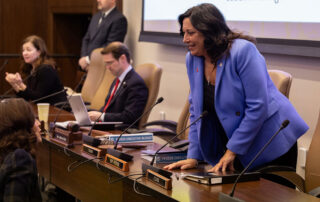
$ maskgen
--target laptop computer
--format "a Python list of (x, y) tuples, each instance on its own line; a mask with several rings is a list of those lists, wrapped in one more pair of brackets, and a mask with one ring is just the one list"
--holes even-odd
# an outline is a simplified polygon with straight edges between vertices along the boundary
[[(78, 124), (81, 126), (91, 126), (94, 122), (95, 121), (91, 121), (90, 117), (89, 117), (87, 109), (80, 94), (74, 94), (68, 97), (71, 108), (76, 120), (77, 124)], [(114, 125), (122, 124), (124, 122), (98, 122), (97, 120), (96, 125), (99, 126), (110, 126), (111, 128), (115, 126)]]

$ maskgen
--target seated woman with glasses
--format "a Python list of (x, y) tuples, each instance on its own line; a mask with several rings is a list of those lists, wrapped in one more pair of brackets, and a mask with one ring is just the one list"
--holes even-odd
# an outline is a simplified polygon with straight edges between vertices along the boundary
[(38, 183), (38, 177), (35, 159), (36, 151), (36, 144), (41, 142), (40, 129), (39, 127), (40, 123), (36, 118), (30, 105), (23, 98), (16, 98), (12, 99), (8, 99), (0, 101), (0, 201), (22, 201), (26, 202), (33, 201), (42, 201)]

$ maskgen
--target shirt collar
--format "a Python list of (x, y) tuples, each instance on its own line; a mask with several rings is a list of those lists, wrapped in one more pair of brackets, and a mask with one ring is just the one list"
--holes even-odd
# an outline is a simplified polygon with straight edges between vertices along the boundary
[(127, 74), (132, 68), (132, 67), (130, 64), (129, 67), (117, 78), (121, 81), (119, 82), (122, 82)]
[(115, 6), (105, 12), (104, 13), (104, 17), (107, 17), (110, 12), (115, 8)]

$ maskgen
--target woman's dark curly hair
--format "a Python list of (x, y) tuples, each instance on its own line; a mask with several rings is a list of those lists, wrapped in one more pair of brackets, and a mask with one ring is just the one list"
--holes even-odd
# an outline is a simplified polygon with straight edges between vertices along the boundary
[(228, 54), (232, 44), (233, 40), (239, 38), (245, 39), (255, 43), (255, 38), (231, 31), (227, 25), (223, 16), (221, 12), (212, 4), (204, 3), (199, 5), (192, 7), (185, 12), (179, 16), (178, 20), (180, 25), (180, 34), (183, 35), (183, 21), (185, 18), (189, 18), (193, 27), (203, 34), (204, 38), (204, 46), (210, 58), (212, 63), (215, 64), (224, 54)]
[[(40, 50), (40, 54), (37, 60), (36, 61), (36, 68), (33, 70), (36, 71), (37, 67), (38, 67), (43, 64), (47, 64), (53, 66), (51, 67), (55, 68), (55, 62), (49, 57), (46, 45), (44, 41), (41, 37), (34, 35), (30, 35), (32, 36), (29, 36), (22, 41), (21, 47), (26, 43), (30, 42), (39, 52)], [(33, 68), (31, 64), (25, 63), (22, 54), (21, 57), (21, 63), (20, 70), (23, 76), (24, 77), (30, 74), (32, 69)]]
[(35, 122), (35, 116), (33, 111), (30, 105), (24, 99), (20, 98), (15, 98), (11, 99), (7, 99), (0, 101), (0, 163), (2, 162), (7, 154), (19, 148), (23, 149), (28, 152), (35, 158), (36, 136), (33, 131), (33, 127)]

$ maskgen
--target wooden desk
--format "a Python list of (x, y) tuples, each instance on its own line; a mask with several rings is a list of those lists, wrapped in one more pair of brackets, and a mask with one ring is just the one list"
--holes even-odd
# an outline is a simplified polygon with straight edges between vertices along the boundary
[[(78, 145), (71, 149), (67, 149), (53, 142), (48, 138), (43, 138), (43, 144), (39, 148), (37, 159), (39, 173), (58, 186), (83, 201), (151, 201), (155, 202), (160, 201), (188, 201), (192, 202), (205, 201), (218, 201), (219, 192), (230, 193), (233, 184), (218, 185), (210, 186), (198, 184), (197, 183), (176, 178), (176, 175), (180, 176), (181, 170), (174, 171), (172, 178), (173, 182), (173, 186), (172, 190), (166, 190), (148, 181), (144, 178), (138, 180), (137, 185), (139, 191), (152, 196), (146, 196), (135, 193), (133, 187), (134, 179), (139, 176), (131, 176), (115, 183), (108, 184), (108, 175), (112, 176), (111, 181), (128, 175), (141, 173), (141, 164), (145, 161), (140, 158), (140, 150), (130, 149), (124, 149), (124, 151), (134, 156), (133, 161), (129, 163), (130, 171), (126, 173), (118, 170), (97, 160), (90, 161), (81, 165), (70, 172), (67, 169), (70, 164), (76, 161), (82, 162), (92, 158), (91, 156), (81, 152), (81, 146)], [(311, 202), (316, 201), (320, 201), (319, 199), (264, 179), (259, 180), (261, 181), (245, 182), (239, 183), (235, 192), (235, 197), (248, 201), (298, 201), (296, 202), (306, 201)], [(154, 147), (152, 143), (149, 143), (148, 148)]]

